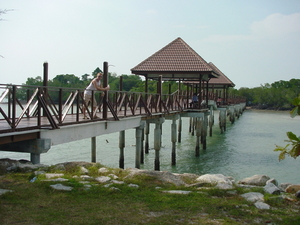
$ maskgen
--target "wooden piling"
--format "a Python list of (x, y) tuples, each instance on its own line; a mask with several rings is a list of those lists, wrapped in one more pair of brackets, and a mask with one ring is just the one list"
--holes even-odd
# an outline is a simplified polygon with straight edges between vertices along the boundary
[(212, 134), (212, 127), (214, 123), (214, 113), (213, 106), (210, 106), (210, 110), (209, 121), (209, 135), (211, 138)]
[(139, 169), (140, 167), (141, 161), (141, 157), (142, 141), (142, 129), (144, 129), (144, 122), (142, 121), (140, 126), (138, 127), (136, 127), (136, 152), (135, 163), (135, 167)]
[(193, 137), (195, 134), (195, 129), (197, 121), (197, 119), (198, 118), (194, 117), (192, 119), (192, 133), (191, 133)]
[(178, 143), (181, 143), (181, 139), (182, 125), (182, 120), (180, 116), (179, 117), (178, 132)]
[(161, 127), (159, 122), (157, 122), (155, 123), (154, 136), (154, 142), (155, 156), (155, 160), (154, 165), (155, 163), (154, 170), (158, 170), (159, 172), (160, 168), (160, 160), (159, 153), (161, 145), (160, 146), (161, 140), (161, 132), (160, 127)]
[(219, 111), (219, 126), (221, 130), (221, 134), (223, 134), (226, 130), (226, 108), (220, 108)]
[(146, 122), (145, 129), (145, 154), (149, 154), (149, 130), (150, 132), (149, 128), (150, 124), (147, 120)]
[(172, 153), (171, 157), (172, 165), (176, 165), (176, 150), (177, 134), (176, 136), (177, 129), (176, 120), (178, 116), (174, 116), (172, 120), (171, 129), (171, 135), (172, 149)]
[(120, 151), (119, 160), (119, 168), (125, 169), (124, 168), (124, 156), (125, 140), (125, 131), (123, 130), (124, 131), (120, 131), (119, 134), (119, 147)]
[(203, 119), (201, 129), (201, 138), (204, 151), (205, 149), (206, 151), (206, 139), (207, 135), (208, 119), (208, 115), (209, 114), (205, 113)]
[(195, 156), (198, 157), (200, 156), (200, 142), (201, 130), (202, 122), (200, 118), (197, 118), (196, 123), (196, 143), (195, 152)]
[(142, 129), (141, 145), (141, 160), (140, 158), (141, 164), (144, 164), (144, 143), (143, 145), (144, 141), (144, 129)]
[(96, 163), (96, 137), (91, 137), (91, 162)]

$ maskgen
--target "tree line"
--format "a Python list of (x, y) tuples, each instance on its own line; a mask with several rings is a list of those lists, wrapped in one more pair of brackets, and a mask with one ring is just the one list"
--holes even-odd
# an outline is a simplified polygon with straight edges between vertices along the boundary
[[(103, 71), (98, 67), (90, 74), (85, 74), (80, 77), (78, 77), (73, 74), (63, 74), (57, 75), (52, 79), (48, 79), (48, 87), (59, 87), (64, 88), (85, 89), (96, 76), (99, 72)], [(145, 92), (145, 81), (140, 78), (142, 77), (135, 75), (126, 75), (122, 74), (122, 91), (133, 92)], [(120, 77), (115, 73), (108, 73), (108, 78), (110, 89), (116, 91), (120, 90)], [(162, 87), (163, 94), (167, 94), (170, 92), (172, 93), (178, 90), (178, 84), (174, 81), (170, 81), (166, 82), (163, 82)], [(22, 85), (31, 86), (43, 86), (43, 78), (40, 76), (34, 77), (27, 78), (27, 81)], [(148, 93), (157, 93), (157, 82), (149, 79), (148, 84)], [(19, 100), (26, 100), (25, 90), (20, 90), (17, 94)], [(57, 94), (56, 94), (50, 92), (49, 94), (55, 103), (58, 98)], [(64, 101), (68, 96), (68, 92), (63, 95)], [(185, 89), (185, 87), (182, 88)]]
[(247, 105), (257, 107), (263, 109), (270, 109), (281, 110), (294, 108), (292, 103), (293, 99), (294, 99), (300, 95), (300, 79), (291, 79), (288, 81), (281, 80), (275, 82), (271, 84), (267, 83), (264, 85), (259, 86), (261, 87), (249, 88), (231, 89), (230, 92), (231, 93), (238, 96), (242, 96), (246, 98)]
[[(239, 89), (229, 88), (229, 94), (235, 96), (240, 96), (245, 98), (248, 106), (259, 107), (257, 108), (280, 109), (290, 109), (293, 107), (292, 102), (293, 99), (300, 95), (300, 79), (292, 79), (288, 81), (279, 80), (271, 84), (267, 83), (259, 87), (251, 88), (243, 87)], [(64, 87), (80, 89), (86, 88), (97, 73), (102, 72), (98, 66), (91, 74), (85, 74), (80, 77), (78, 77), (73, 74), (64, 74), (58, 75), (48, 81), (48, 87)], [(145, 81), (140, 78), (142, 77), (135, 75), (123, 75), (122, 76), (123, 81), (122, 84), (122, 91), (139, 92), (145, 92)], [(111, 91), (112, 90), (120, 90), (120, 77), (115, 73), (108, 73), (108, 78)], [(162, 87), (163, 94), (174, 93), (178, 88), (178, 83), (175, 81), (166, 81), (168, 82), (163, 82)], [(27, 78), (25, 85), (43, 86), (43, 80), (40, 75), (35, 78)], [(157, 82), (152, 80), (148, 80), (148, 93), (156, 93), (157, 87)], [(181, 89), (185, 91), (186, 86), (182, 84)]]

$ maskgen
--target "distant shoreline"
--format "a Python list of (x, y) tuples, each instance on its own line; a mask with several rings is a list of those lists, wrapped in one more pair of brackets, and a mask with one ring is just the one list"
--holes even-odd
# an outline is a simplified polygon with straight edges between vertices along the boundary
[(261, 108), (254, 106), (246, 106), (247, 111), (248, 110), (263, 111), (286, 111), (288, 112), (292, 110), (292, 108), (288, 109), (284, 108), (283, 109), (279, 108), (280, 109), (270, 108)]

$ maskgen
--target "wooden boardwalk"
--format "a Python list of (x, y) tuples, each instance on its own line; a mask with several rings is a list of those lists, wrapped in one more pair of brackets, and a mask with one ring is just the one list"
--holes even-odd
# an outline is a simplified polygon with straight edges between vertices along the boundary
[[(188, 117), (195, 118), (192, 125), (197, 132), (197, 137), (196, 156), (200, 146), (200, 138), (204, 148), (206, 148), (206, 137), (208, 127), (210, 131), (213, 124), (213, 112), (216, 107), (215, 101), (211, 100), (206, 104), (195, 108), (191, 108), (188, 95), (179, 93), (166, 95), (138, 93), (116, 92), (111, 92), (101, 99), (96, 107), (96, 111), (91, 111), (91, 106), (87, 113), (89, 118), (93, 117), (95, 119), (84, 119), (82, 112), (82, 92), (75, 90), (70, 91), (68, 100), (58, 99), (59, 104), (54, 104), (49, 93), (47, 94), (40, 88), (33, 87), (33, 90), (22, 93), (30, 93), (26, 98), (26, 102), (17, 98), (18, 94), (16, 92), (22, 88), (13, 86), (7, 93), (9, 97), (9, 103), (0, 104), (0, 150), (4, 151), (27, 152), (31, 154), (31, 161), (38, 164), (40, 160), (40, 154), (45, 153), (54, 145), (65, 143), (87, 138), (94, 138), (100, 135), (116, 132), (120, 132), (120, 146), (124, 146), (122, 135), (126, 129), (136, 129), (136, 137), (137, 141), (136, 148), (136, 167), (139, 168), (141, 151), (144, 139), (142, 135), (149, 136), (149, 130), (147, 131), (150, 122), (155, 124), (155, 131), (154, 137), (156, 144), (157, 157), (159, 157), (161, 128), (162, 123), (167, 119), (173, 120), (171, 130), (173, 146), (172, 155), (172, 165), (176, 163), (175, 143), (181, 139), (181, 117)], [(239, 115), (246, 104), (242, 103), (225, 108), (230, 115)], [(159, 158), (155, 158), (155, 169), (159, 171)], [(0, 102), (4, 99), (2, 94)], [(120, 152), (125, 150), (120, 147)], [(92, 149), (92, 154), (96, 151)]]

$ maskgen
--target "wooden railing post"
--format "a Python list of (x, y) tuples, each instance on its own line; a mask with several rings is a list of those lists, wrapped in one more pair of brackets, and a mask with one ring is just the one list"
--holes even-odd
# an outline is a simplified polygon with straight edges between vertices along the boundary
[(159, 112), (162, 112), (162, 102), (161, 104), (162, 98), (162, 75), (159, 75), (157, 86), (157, 90), (158, 98), (160, 99), (159, 106)]
[[(103, 87), (107, 87), (108, 85), (108, 62), (104, 62), (103, 65)], [(108, 97), (108, 93), (106, 90), (105, 92), (103, 104), (103, 119), (107, 119), (108, 115), (107, 116), (108, 110), (108, 105), (107, 107)]]
[(16, 97), (16, 87), (14, 84), (12, 87), (12, 129), (14, 130), (16, 127), (16, 102), (17, 104)]

